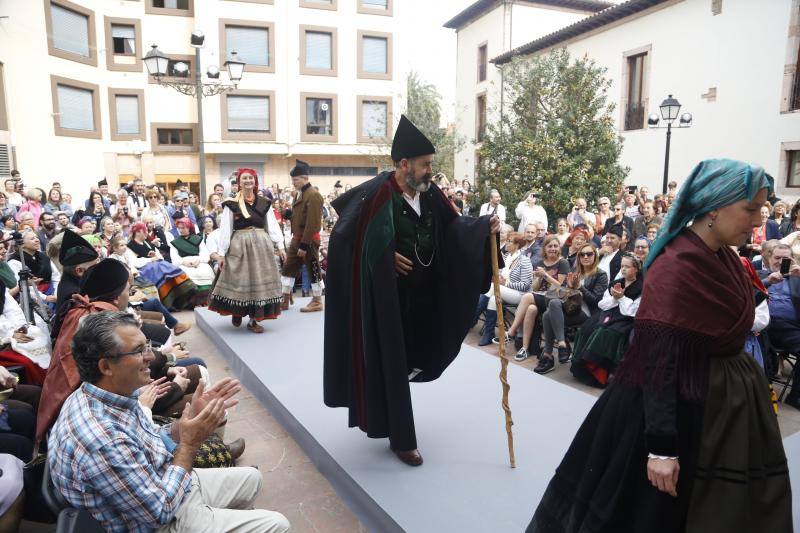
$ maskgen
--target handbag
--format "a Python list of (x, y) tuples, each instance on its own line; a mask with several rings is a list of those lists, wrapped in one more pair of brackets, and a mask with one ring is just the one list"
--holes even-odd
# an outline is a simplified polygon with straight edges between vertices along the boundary
[(583, 300), (583, 296), (580, 290), (561, 286), (550, 286), (546, 294), (546, 298), (548, 301), (552, 299), (560, 299), (562, 302), (562, 309), (565, 316), (575, 316), (581, 312)]

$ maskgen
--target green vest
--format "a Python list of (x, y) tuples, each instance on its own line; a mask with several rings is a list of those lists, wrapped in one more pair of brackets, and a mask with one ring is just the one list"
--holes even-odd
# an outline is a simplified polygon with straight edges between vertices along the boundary
[(420, 197), (421, 216), (417, 216), (416, 212), (403, 198), (401, 194), (393, 192), (392, 199), (393, 203), (396, 251), (411, 260), (424, 266), (429, 265), (433, 258), (435, 252), (434, 231), (434, 219), (427, 198), (424, 194)]

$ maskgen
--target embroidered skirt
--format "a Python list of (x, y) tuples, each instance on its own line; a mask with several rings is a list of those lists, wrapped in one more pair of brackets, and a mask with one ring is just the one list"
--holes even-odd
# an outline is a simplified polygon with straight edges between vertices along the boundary
[(709, 365), (709, 386), (705, 402), (677, 401), (677, 430), (680, 470), (675, 498), (659, 491), (650, 484), (646, 476), (647, 453), (644, 435), (644, 402), (641, 388), (619, 384), (609, 386), (586, 417), (544, 494), (527, 529), (528, 533), (746, 533), (792, 530), (791, 494), (787, 463), (775, 414), (771, 406), (768, 382), (752, 358), (743, 352), (729, 357), (711, 357)]
[(273, 319), (279, 315), (282, 298), (282, 291), (280, 274), (272, 243), (267, 233), (262, 229), (235, 231), (232, 236), (230, 246), (226, 255), (224, 267), (221, 271), (211, 292), (209, 303), (209, 309), (223, 315), (246, 316), (256, 320)]

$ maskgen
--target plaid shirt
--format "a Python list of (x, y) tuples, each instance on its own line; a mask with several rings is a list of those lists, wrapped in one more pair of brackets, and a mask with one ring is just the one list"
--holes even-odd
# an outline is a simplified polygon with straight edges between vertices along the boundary
[(53, 483), (73, 506), (86, 509), (110, 532), (148, 532), (169, 523), (190, 490), (191, 475), (184, 469), (171, 464), (173, 456), (167, 449), (157, 428), (144, 413), (136, 399), (111, 393), (88, 383), (83, 383), (66, 401), (49, 437), (49, 462)]

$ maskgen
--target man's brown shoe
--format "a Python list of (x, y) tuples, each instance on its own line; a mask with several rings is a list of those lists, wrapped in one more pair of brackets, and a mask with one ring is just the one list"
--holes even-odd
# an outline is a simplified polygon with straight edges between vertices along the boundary
[(173, 333), (177, 336), (178, 336), (184, 333), (190, 329), (192, 328), (191, 324), (179, 322), (175, 327), (174, 326)]
[(243, 438), (239, 438), (229, 443), (226, 444), (229, 450), (231, 457), (234, 461), (240, 457), (244, 453), (245, 449), (245, 441)]
[(399, 459), (406, 464), (410, 466), (419, 466), (423, 464), (423, 459), (420, 453), (417, 449), (407, 451), (393, 450), (392, 450)]
[(290, 304), (290, 299), (291, 295), (287, 294), (283, 294), (283, 299), (281, 305), (281, 310), (285, 311), (289, 310)]
[(323, 311), (323, 304), (321, 299), (313, 298), (309, 304), (305, 307), (301, 308), (300, 311), (304, 313), (313, 312)]

